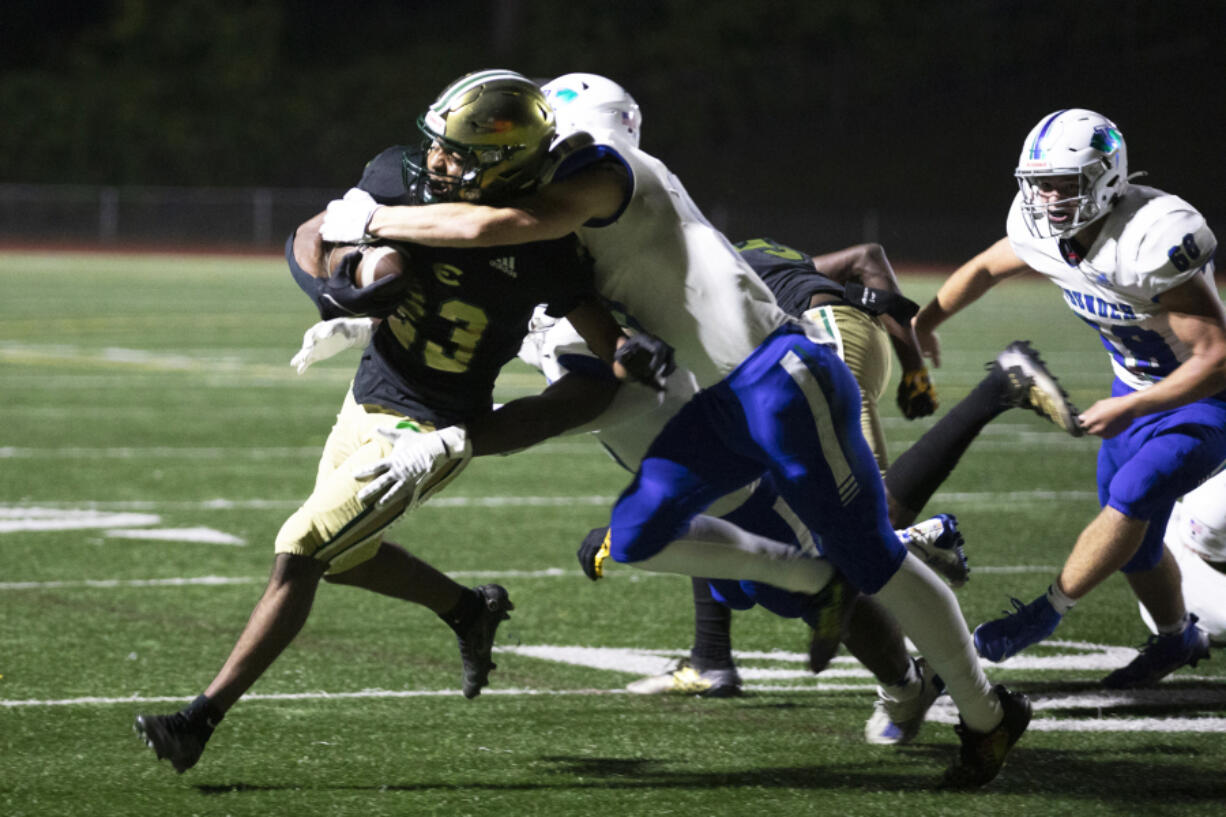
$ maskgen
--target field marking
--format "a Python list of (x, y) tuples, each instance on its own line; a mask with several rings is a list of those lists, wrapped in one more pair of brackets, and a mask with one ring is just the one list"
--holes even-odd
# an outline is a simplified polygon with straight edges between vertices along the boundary
[(158, 524), (162, 519), (156, 514), (126, 512), (105, 512), (94, 509), (59, 509), (40, 507), (13, 508), (0, 506), (0, 533), (102, 529), (114, 527), (132, 527)]
[(115, 538), (224, 545), (229, 546), (244, 546), (248, 544), (244, 539), (207, 527), (200, 526), (181, 528), (115, 529), (107, 529), (104, 535), (108, 538)]
[(28, 590), (94, 588), (112, 589), (117, 588), (209, 586), (249, 584), (267, 580), (259, 577), (228, 577), (206, 576), (189, 578), (141, 579), (58, 580), (35, 582), (0, 582), (0, 590)]
[[(202, 459), (292, 457), (305, 456), (318, 457), (322, 446), (274, 446), (262, 447), (240, 446), (156, 446), (0, 446), (0, 459), (130, 459), (139, 458), (162, 459)], [(1051, 456), (1048, 449), (1069, 450), (1080, 455), (1087, 453), (1069, 447), (1070, 439), (1065, 433), (1015, 430), (1006, 435), (982, 435), (999, 439), (979, 439), (973, 444), (976, 449), (995, 451), (1033, 447), (1045, 449), (1045, 456)], [(596, 438), (583, 435), (551, 439), (517, 452), (515, 456), (530, 455), (585, 455), (604, 454)], [(79, 416), (84, 410), (93, 415), (95, 408), (59, 407), (9, 407), (2, 410), (9, 415), (27, 413), (63, 416)], [(890, 441), (900, 449), (908, 448), (915, 440), (898, 439)], [(246, 417), (249, 413), (268, 414), (253, 408), (251, 412), (239, 408), (228, 413)], [(114, 414), (130, 417), (133, 409), (126, 407), (115, 410)], [(145, 409), (146, 413), (155, 414), (155, 409)]]
[(260, 460), (274, 458), (299, 457), (318, 457), (321, 449), (317, 447), (173, 447), (169, 446), (137, 447), (124, 446), (120, 447), (64, 447), (54, 448), (0, 447), (0, 459), (179, 459), (188, 460), (253, 459)]
[[(103, 365), (144, 371), (185, 373), (202, 371), (211, 376), (223, 375), (241, 375), (289, 381), (302, 378), (288, 362), (292, 352), (288, 346), (283, 364), (272, 364), (262, 361), (256, 362), (236, 354), (219, 355), (214, 352), (195, 353), (191, 350), (167, 351), (115, 346), (100, 347), (85, 347), (68, 344), (42, 344), (0, 339), (0, 362), (37, 365), (60, 364), (78, 364)], [(529, 388), (539, 392), (546, 384), (545, 378), (536, 372), (506, 372), (499, 375), (495, 388)], [(356, 351), (347, 365), (323, 365), (312, 373), (317, 379), (326, 376), (350, 378), (356, 363)], [(261, 357), (267, 357), (268, 348), (257, 349)]]
[(102, 529), (106, 537), (241, 546), (246, 544), (245, 540), (227, 533), (203, 526), (179, 528), (150, 528), (163, 520), (156, 514), (125, 512), (104, 512), (93, 509), (36, 507), (0, 507), (0, 534), (10, 533)]
[[(1158, 689), (1111, 692), (1030, 694), (1035, 712), (1073, 712), (1071, 716), (1046, 715), (1033, 718), (1029, 729), (1042, 732), (1193, 733), (1226, 734), (1226, 717), (1214, 715), (1167, 717), (1123, 717), (1103, 716), (1116, 707), (1133, 711), (1140, 707), (1200, 709), (1219, 709), (1226, 706), (1226, 689), (1187, 689), (1170, 684)], [(396, 690), (366, 689), (346, 692), (255, 693), (244, 696), (245, 701), (285, 701), (450, 698), (461, 697), (460, 690)], [(134, 695), (118, 697), (88, 696), (60, 699), (0, 700), (0, 708), (17, 709), (61, 707), (164, 704), (181, 705), (191, 696)], [(746, 691), (776, 694), (839, 692), (864, 694), (866, 704), (872, 698), (875, 686), (870, 677), (860, 683), (831, 683), (821, 679), (832, 676), (829, 671), (816, 679), (805, 671), (796, 672), (811, 679), (804, 685), (744, 684)], [(624, 687), (551, 690), (494, 687), (483, 690), (483, 697), (555, 697), (632, 695)], [(951, 725), (958, 723), (957, 711), (946, 695), (935, 703), (927, 718), (930, 722)], [(866, 670), (842, 672), (842, 677), (868, 676)], [(530, 649), (565, 651), (584, 648), (540, 647)], [(788, 671), (778, 671), (772, 677), (790, 676)], [(1182, 680), (1196, 680), (1195, 676), (1181, 676)], [(805, 656), (793, 654), (799, 661)], [(619, 653), (634, 651), (610, 650)]]
[[(302, 499), (247, 498), (243, 499), (214, 498), (193, 500), (37, 501), (36, 507), (55, 509), (79, 509), (95, 511), (204, 510), (270, 510), (299, 507)], [(611, 495), (550, 496), (504, 496), (443, 496), (432, 499), (424, 508), (515, 507), (523, 506), (612, 505), (617, 499)], [(937, 492), (929, 504), (938, 505), (944, 501), (991, 506), (1003, 503), (1032, 502), (1081, 502), (1098, 499), (1095, 491), (1065, 491), (1032, 490), (1028, 491)], [(36, 506), (14, 503), (0, 503), (0, 515)]]
[[(14, 581), (0, 582), (0, 591), (88, 588), (119, 588), (123, 587), (146, 588), (193, 586), (215, 586), (249, 584), (267, 582), (267, 576), (204, 576), (200, 577), (175, 577), (152, 579), (85, 579)], [(532, 570), (446, 570), (447, 575), (457, 579), (501, 580), (510, 579), (572, 579), (584, 576), (583, 571), (558, 568), (543, 568)], [(1028, 573), (1051, 574), (1058, 570), (1057, 566), (1036, 565), (1032, 566), (973, 567), (973, 574), (1015, 574)], [(602, 581), (639, 581), (658, 578), (676, 578), (680, 574), (664, 573), (627, 569), (608, 573)]]

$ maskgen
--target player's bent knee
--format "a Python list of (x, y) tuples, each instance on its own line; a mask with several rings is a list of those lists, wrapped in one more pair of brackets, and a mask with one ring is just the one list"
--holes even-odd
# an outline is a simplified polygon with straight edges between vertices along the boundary
[(610, 524), (610, 557), (618, 563), (630, 563), (644, 560), (656, 555), (669, 543), (681, 537), (688, 529), (693, 513), (673, 502), (666, 495), (639, 481), (634, 491), (623, 496), (613, 508)]

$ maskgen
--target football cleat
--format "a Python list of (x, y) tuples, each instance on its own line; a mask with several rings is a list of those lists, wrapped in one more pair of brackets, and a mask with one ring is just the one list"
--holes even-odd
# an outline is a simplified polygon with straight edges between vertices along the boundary
[(911, 742), (918, 734), (928, 711), (944, 689), (944, 683), (924, 658), (912, 659), (920, 680), (920, 689), (912, 698), (900, 701), (888, 697), (883, 688), (879, 685), (873, 711), (865, 726), (865, 739), (872, 745), (897, 745)]
[(465, 697), (471, 699), (478, 696), (482, 688), (489, 683), (488, 674), (498, 666), (491, 660), (495, 634), (500, 623), (510, 618), (509, 611), (514, 609), (505, 588), (495, 583), (474, 588), (481, 598), (482, 604), (481, 613), (464, 634), (456, 634), (463, 666), (462, 692)]
[(809, 607), (801, 617), (812, 628), (808, 653), (810, 670), (816, 674), (822, 672), (836, 655), (845, 634), (850, 615), (859, 591), (848, 582), (837, 572), (827, 585), (811, 598)]
[(176, 772), (181, 774), (195, 765), (201, 756), (206, 744), (215, 727), (206, 719), (189, 719), (182, 711), (167, 715), (137, 715), (133, 728), (137, 734), (155, 753), (158, 759), (169, 759)]
[(1031, 409), (1037, 414), (1049, 420), (1072, 436), (1081, 436), (1085, 433), (1079, 422), (1078, 411), (1056, 379), (1049, 371), (1029, 341), (1015, 341), (1005, 348), (987, 367), (1001, 369), (1007, 380), (1005, 404), (1010, 407)]
[(957, 588), (965, 584), (969, 577), (970, 569), (963, 549), (964, 541), (955, 516), (948, 514), (940, 514), (898, 532), (898, 536), (908, 550), (949, 582), (952, 587)]
[(973, 639), (977, 654), (990, 661), (1000, 662), (1045, 639), (1053, 633), (1063, 616), (1053, 608), (1045, 593), (1028, 604), (1024, 604), (1017, 598), (1010, 599), (1016, 611), (980, 625), (974, 630)]
[(603, 578), (604, 564), (610, 557), (610, 540), (611, 534), (610, 527), (593, 528), (585, 537), (576, 554), (584, 574), (593, 581)]
[(1200, 660), (1209, 659), (1209, 635), (1197, 625), (1198, 617), (1190, 613), (1188, 624), (1182, 632), (1177, 634), (1151, 636), (1136, 658), (1127, 665), (1111, 673), (1102, 680), (1103, 686), (1112, 689), (1128, 689), (1152, 685), (1182, 666), (1196, 666)]
[(1032, 707), (1027, 697), (998, 684), (993, 688), (1002, 705), (1003, 717), (1001, 723), (991, 731), (985, 733), (972, 731), (962, 722), (955, 726), (955, 731), (961, 741), (959, 756), (953, 765), (947, 769), (941, 784), (942, 788), (961, 789), (984, 786), (998, 775), (1008, 753), (1027, 728), (1032, 716)]
[(741, 679), (735, 667), (698, 670), (686, 659), (680, 659), (671, 671), (662, 674), (644, 677), (627, 685), (626, 689), (631, 693), (647, 695), (669, 694), (674, 695), (694, 695), (703, 697), (720, 698), (739, 696), (741, 692)]

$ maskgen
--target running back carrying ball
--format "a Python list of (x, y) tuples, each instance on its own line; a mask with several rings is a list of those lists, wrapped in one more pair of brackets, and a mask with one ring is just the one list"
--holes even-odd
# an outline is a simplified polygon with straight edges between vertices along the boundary
[(405, 271), (407, 258), (397, 248), (386, 245), (360, 245), (336, 244), (326, 251), (326, 266), (332, 276), (339, 273), (347, 255), (356, 254), (360, 256), (352, 270), (353, 279), (358, 287), (363, 288), (392, 275), (397, 275)]

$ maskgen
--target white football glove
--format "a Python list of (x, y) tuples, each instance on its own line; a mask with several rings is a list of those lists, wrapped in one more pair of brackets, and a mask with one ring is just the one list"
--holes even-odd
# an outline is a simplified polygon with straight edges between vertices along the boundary
[(352, 188), (340, 199), (331, 201), (327, 206), (320, 233), (324, 241), (347, 244), (369, 242), (372, 238), (367, 231), (371, 218), (380, 205), (365, 191), (358, 188)]
[(330, 358), (347, 349), (355, 347), (364, 347), (369, 343), (373, 332), (374, 318), (338, 318), (330, 320), (317, 322), (304, 333), (301, 348), (289, 362), (301, 375), (313, 363)]
[(377, 498), (377, 505), (382, 506), (408, 498), (408, 508), (415, 507), (427, 498), (422, 493), (427, 477), (449, 463), (470, 458), (472, 451), (465, 427), (456, 425), (430, 432), (422, 432), (412, 427), (380, 428), (378, 432), (395, 442), (389, 456), (353, 473), (354, 478), (362, 480), (378, 477), (358, 493), (358, 500), (364, 503)]

